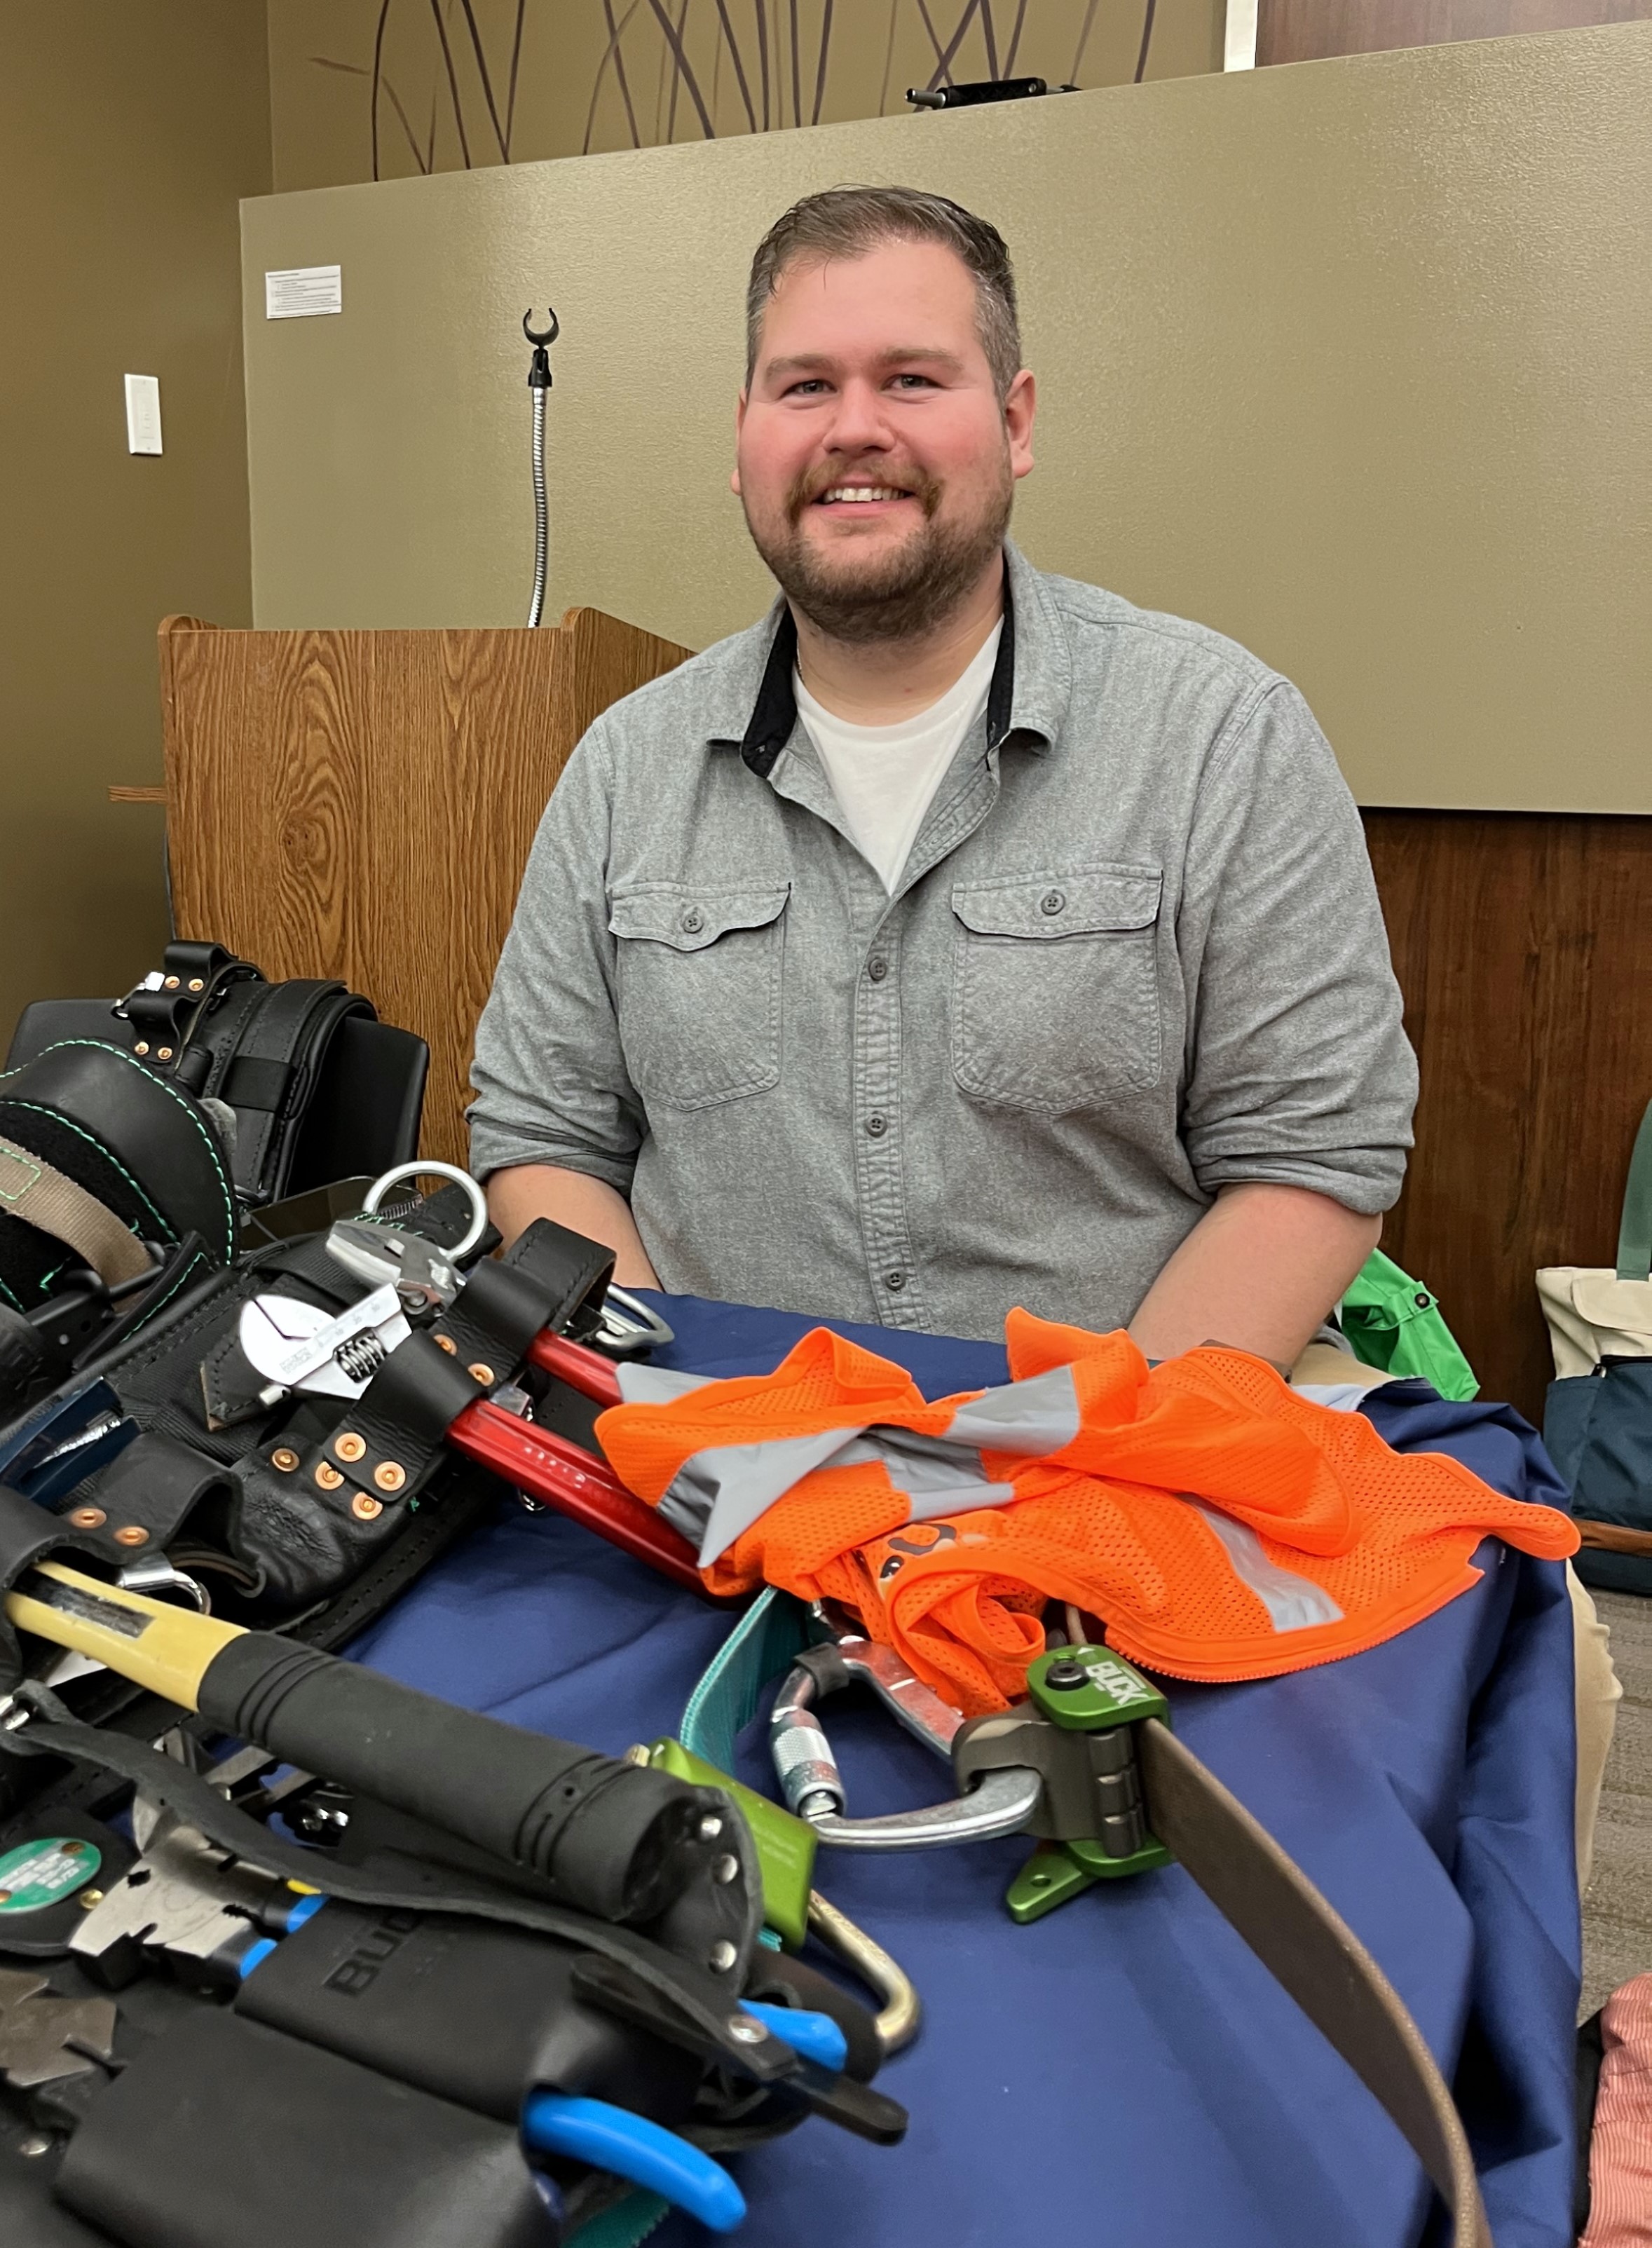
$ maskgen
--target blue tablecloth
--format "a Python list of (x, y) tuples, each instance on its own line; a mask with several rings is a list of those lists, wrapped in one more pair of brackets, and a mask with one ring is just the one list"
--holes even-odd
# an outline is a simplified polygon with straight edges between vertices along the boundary
[[(1179, 1868), (1093, 1891), (1029, 1929), (1010, 1922), (1000, 1896), (1028, 1845), (1016, 1840), (905, 1859), (821, 1853), (818, 1884), (905, 1965), (924, 1998), (924, 2030), (879, 2080), (912, 2112), (903, 2146), (876, 2149), (818, 2121), (734, 2163), (751, 2210), (742, 2239), (768, 2248), (1027, 2248), (1059, 2236), (1107, 2248), (1405, 2248), (1423, 2239), (1429, 2199), (1418, 2168), (1388, 2120)], [(1498, 2248), (1559, 2248), (1571, 2242), (1573, 2031), (1580, 1957), (1573, 1839), (1572, 1628), (1560, 1569), (1485, 1542), (1481, 1583), (1426, 1622), (1369, 1654), (1281, 1680), (1214, 1689), (1168, 1683), (1176, 1730), (1290, 1850), (1378, 1957), (1453, 2080), (1477, 2155)], [(385, 1616), (355, 1651), (377, 1667), (451, 1700), (613, 1751), (674, 1730), (730, 1619), (552, 1514), (531, 1517), (508, 1504)], [(1555, 1502), (1562, 1497), (1535, 1436), (1507, 1408), (1443, 1404), (1424, 1384), (1406, 1381), (1377, 1393), (1365, 1408), (1396, 1449), (1447, 1451), (1505, 1492)], [(879, 1713), (848, 1700), (833, 1725), (857, 1816), (909, 1806), (946, 1792), (944, 1769)], [(662, 1298), (679, 1339), (664, 1362), (722, 1374), (768, 1370), (811, 1322), (791, 1315)], [(1006, 1378), (1001, 1349), (882, 1330), (845, 1329), (903, 1365), (932, 1396)], [(685, 2248), (707, 2236), (678, 2216), (655, 2235), (658, 2248)], [(768, 1785), (754, 1728), (742, 1743), (741, 1778)]]

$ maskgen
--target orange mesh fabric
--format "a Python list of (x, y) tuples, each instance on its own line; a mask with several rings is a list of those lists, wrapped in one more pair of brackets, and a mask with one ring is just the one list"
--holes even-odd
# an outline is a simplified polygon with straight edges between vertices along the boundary
[[(1015, 1504), (908, 1524), (907, 1500), (877, 1462), (821, 1469), (796, 1483), (705, 1571), (711, 1589), (730, 1593), (771, 1582), (805, 1599), (838, 1598), (953, 1704), (972, 1713), (999, 1708), (1024, 1691), (1025, 1665), (1044, 1645), (1039, 1617), (1046, 1600), (1071, 1602), (1104, 1620), (1110, 1645), (1169, 1676), (1212, 1681), (1262, 1677), (1309, 1667), (1369, 1648), (1432, 1613), (1478, 1579), (1469, 1557), (1488, 1532), (1532, 1554), (1559, 1559), (1577, 1549), (1575, 1527), (1559, 1511), (1505, 1498), (1449, 1456), (1395, 1454), (1361, 1415), (1331, 1411), (1299, 1396), (1265, 1362), (1233, 1350), (1203, 1347), (1151, 1369), (1124, 1333), (1099, 1336), (1014, 1312), (1005, 1334), (1014, 1380), (1070, 1366), (1081, 1413), (1077, 1439), (1043, 1458), (984, 1453), (990, 1479), (1014, 1486)], [(928, 1406), (905, 1373), (822, 1329), (805, 1336), (772, 1375), (712, 1384), (668, 1405), (611, 1408), (596, 1424), (607, 1456), (631, 1490), (656, 1504), (686, 1461), (704, 1449), (876, 1423), (943, 1436), (961, 1396)], [(1267, 1561), (1329, 1595), (1341, 1617), (1282, 1631), (1190, 1497), (1254, 1531)]]

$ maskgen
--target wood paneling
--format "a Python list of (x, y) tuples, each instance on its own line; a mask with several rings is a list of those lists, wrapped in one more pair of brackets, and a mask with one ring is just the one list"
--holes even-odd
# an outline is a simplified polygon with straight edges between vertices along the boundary
[(1609, 1264), (1614, 1258), (1621, 1188), (1635, 1129), (1652, 1090), (1652, 818), (1367, 810), (1363, 817), (1422, 1078), (1416, 1143), (1403, 1197), (1386, 1224), (1384, 1249), (1436, 1292), (1489, 1397), (1506, 1397), (1539, 1421), (1552, 1363), (1532, 1275), (1543, 1264)]
[(471, 1047), (538, 819), (573, 744), (603, 708), (682, 661), (689, 652), (593, 610), (572, 609), (557, 630), (222, 632), (192, 619), (168, 619), (160, 632), (170, 849), (175, 923), (181, 936), (222, 940), (276, 977), (337, 976), (371, 998), (385, 1020), (417, 1031), (433, 1048), (422, 1152), (463, 1162)]
[(1515, 34), (1550, 32), (1652, 18), (1652, 0), (1258, 0), (1257, 59), (1258, 65)]

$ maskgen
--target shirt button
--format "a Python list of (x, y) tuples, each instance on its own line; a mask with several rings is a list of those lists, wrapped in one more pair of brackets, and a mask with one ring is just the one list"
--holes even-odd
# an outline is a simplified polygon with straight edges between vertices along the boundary
[(704, 917), (698, 907), (689, 907), (680, 916), (680, 928), (685, 933), (692, 935), (699, 933), (704, 927)]
[(906, 1284), (907, 1276), (902, 1271), (895, 1270), (886, 1274), (886, 1285), (890, 1291), (899, 1292)]
[(886, 977), (888, 971), (888, 959), (881, 956), (873, 958), (868, 963), (867, 973), (870, 979), (875, 983), (881, 982)]
[(1040, 901), (1040, 911), (1047, 916), (1057, 916), (1064, 910), (1066, 901), (1064, 894), (1060, 889), (1052, 888), (1045, 894)]
[(888, 1128), (888, 1120), (881, 1113), (874, 1113), (867, 1118), (865, 1128), (867, 1134), (875, 1138), (882, 1135)]

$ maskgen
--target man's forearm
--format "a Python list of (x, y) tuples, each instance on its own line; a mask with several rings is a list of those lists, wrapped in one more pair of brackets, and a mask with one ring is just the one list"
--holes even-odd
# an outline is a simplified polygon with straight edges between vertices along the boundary
[(614, 1278), (622, 1285), (657, 1288), (660, 1285), (641, 1239), (628, 1203), (614, 1188), (586, 1174), (548, 1165), (529, 1164), (492, 1172), (485, 1187), (490, 1214), (508, 1244), (536, 1218), (546, 1217), (616, 1251)]
[(1324, 1196), (1294, 1187), (1255, 1182), (1226, 1188), (1167, 1263), (1130, 1324), (1129, 1333), (1147, 1356), (1159, 1360), (1213, 1340), (1253, 1353), (1285, 1367), (1293, 1363), (1381, 1237), (1381, 1219), (1363, 1217)]

